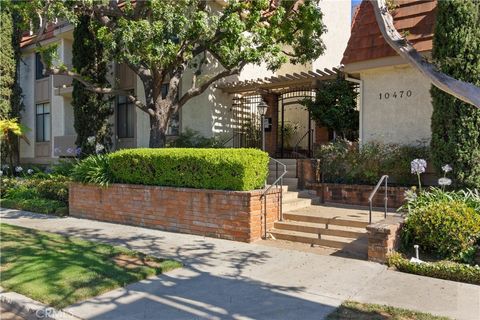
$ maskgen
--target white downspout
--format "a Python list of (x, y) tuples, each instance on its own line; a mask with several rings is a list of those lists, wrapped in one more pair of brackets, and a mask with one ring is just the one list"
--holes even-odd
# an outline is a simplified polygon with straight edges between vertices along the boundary
[(350, 82), (357, 83), (359, 86), (359, 135), (359, 144), (362, 145), (364, 140), (363, 131), (363, 80), (353, 78), (346, 76), (345, 79)]

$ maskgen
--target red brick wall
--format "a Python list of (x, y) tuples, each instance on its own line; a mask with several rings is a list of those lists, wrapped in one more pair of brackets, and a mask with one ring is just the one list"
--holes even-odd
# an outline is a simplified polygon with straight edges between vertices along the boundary
[[(307, 183), (306, 186), (310, 189), (314, 189), (317, 191), (317, 195), (325, 202), (345, 204), (365, 206), (369, 205), (368, 199), (375, 186), (363, 185), (335, 184), (325, 183), (324, 184), (318, 183)], [(404, 193), (409, 188), (403, 187), (398, 187), (388, 186), (388, 208), (399, 208), (403, 203), (405, 198)], [(381, 185), (373, 199), (373, 207), (384, 207), (384, 187)]]
[(400, 244), (400, 233), (403, 226), (403, 218), (399, 217), (389, 217), (377, 223), (367, 226), (368, 236), (368, 260), (383, 263), (385, 263), (387, 259), (387, 255), (398, 248)]
[(259, 200), (263, 190), (243, 192), (166, 187), (120, 184), (114, 184), (105, 189), (97, 186), (72, 183), (70, 187), (69, 200), (69, 211), (71, 216), (76, 217), (145, 227), (184, 233), (248, 242), (261, 239), (265, 232), (273, 228), (273, 224), (278, 218), (278, 211), (279, 191), (271, 190), (267, 196), (267, 212), (265, 221), (262, 207), (264, 202)]

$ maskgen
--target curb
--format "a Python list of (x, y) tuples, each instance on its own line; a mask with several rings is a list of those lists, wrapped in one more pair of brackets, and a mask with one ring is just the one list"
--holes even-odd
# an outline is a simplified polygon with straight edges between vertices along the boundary
[(0, 286), (0, 303), (4, 305), (6, 309), (27, 320), (37, 320), (41, 319), (44, 320), (83, 320), (63, 310), (58, 310), (20, 294), (13, 292), (7, 292), (2, 288)]

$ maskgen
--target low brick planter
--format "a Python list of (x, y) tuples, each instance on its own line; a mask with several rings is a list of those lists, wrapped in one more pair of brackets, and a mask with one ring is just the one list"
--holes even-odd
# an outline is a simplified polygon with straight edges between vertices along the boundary
[(259, 199), (263, 190), (257, 190), (244, 192), (152, 186), (121, 184), (113, 184), (105, 188), (94, 185), (88, 185), (77, 183), (71, 183), (69, 190), (69, 211), (71, 216), (76, 217), (131, 225), (232, 240), (245, 242), (249, 242), (261, 239), (263, 235), (273, 227), (273, 223), (278, 220), (280, 191), (272, 189), (267, 195), (267, 213), (263, 213), (264, 200)]
[(367, 226), (368, 236), (368, 260), (381, 263), (385, 263), (388, 255), (391, 251), (397, 250), (400, 244), (400, 232), (403, 226), (404, 219), (400, 217), (387, 217), (387, 218), (371, 225)]
[[(365, 206), (369, 205), (368, 199), (375, 186), (363, 185), (337, 184), (327, 183), (307, 183), (306, 188), (317, 190), (317, 195), (321, 198), (323, 202), (354, 205)], [(405, 187), (400, 187), (388, 186), (388, 208), (399, 208), (403, 203), (405, 199), (405, 192), (409, 189)], [(372, 202), (374, 207), (384, 207), (384, 187), (381, 186), (374, 197)]]

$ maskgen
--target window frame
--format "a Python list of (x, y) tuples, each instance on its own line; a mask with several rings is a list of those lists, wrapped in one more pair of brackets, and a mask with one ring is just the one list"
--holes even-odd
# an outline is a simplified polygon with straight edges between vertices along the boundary
[[(116, 135), (118, 139), (130, 139), (135, 138), (135, 131), (136, 127), (135, 122), (136, 122), (135, 113), (136, 112), (134, 104), (130, 102), (126, 96), (116, 96), (116, 114), (115, 118), (116, 122)], [(125, 134), (120, 134), (120, 128), (124, 129), (119, 124), (125, 124)], [(129, 113), (131, 116), (131, 130), (129, 130), (129, 123), (128, 119)], [(125, 121), (119, 121), (123, 112)], [(125, 99), (125, 102), (120, 102), (121, 97)], [(129, 111), (130, 108), (130, 113)]]
[(35, 80), (40, 80), (48, 77), (48, 76), (43, 74), (44, 67), (42, 62), (41, 60), (40, 53), (36, 52), (35, 55)]
[[(51, 106), (50, 102), (44, 102), (35, 104), (35, 142), (51, 142)], [(39, 125), (40, 121), (42, 124), (42, 135), (40, 139), (39, 135)], [(45, 112), (45, 105), (48, 105), (49, 112)], [(41, 105), (42, 111), (40, 114), (38, 110)], [(48, 126), (45, 125), (48, 120), (49, 124)], [(48, 136), (48, 139), (45, 137)], [(46, 120), (47, 117), (47, 121)]]

